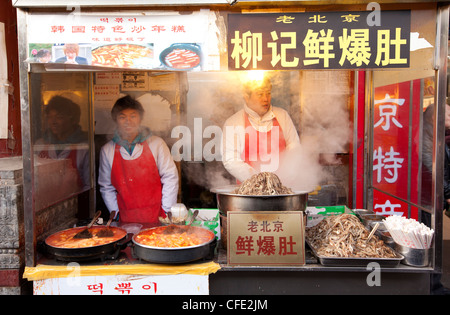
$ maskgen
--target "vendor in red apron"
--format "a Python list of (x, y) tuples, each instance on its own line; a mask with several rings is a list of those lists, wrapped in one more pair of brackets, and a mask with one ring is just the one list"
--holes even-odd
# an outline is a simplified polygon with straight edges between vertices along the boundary
[(165, 217), (165, 212), (170, 210), (171, 206), (177, 202), (178, 186), (178, 172), (168, 147), (164, 141), (159, 137), (152, 135), (149, 129), (141, 125), (144, 109), (140, 103), (128, 95), (117, 100), (111, 111), (112, 117), (117, 127), (114, 138), (102, 147), (100, 155), (99, 177), (98, 181), (103, 199), (109, 211), (118, 211), (120, 223), (137, 223), (155, 225), (159, 223), (159, 217)]
[(242, 109), (227, 119), (224, 125), (223, 134), (222, 160), (224, 165), (228, 172), (236, 178), (239, 183), (260, 172), (276, 172), (280, 164), (280, 158), (284, 151), (291, 150), (300, 144), (298, 134), (290, 116), (284, 109), (277, 107), (271, 105), (271, 90), (272, 86), (270, 81), (266, 76), (263, 80), (257, 81), (251, 81), (243, 85), (244, 99), (245, 103)]

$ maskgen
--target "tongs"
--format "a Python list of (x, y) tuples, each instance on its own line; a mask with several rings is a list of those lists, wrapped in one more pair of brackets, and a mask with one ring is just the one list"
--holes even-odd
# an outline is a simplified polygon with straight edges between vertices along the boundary
[(378, 228), (380, 224), (381, 223), (377, 222), (370, 233), (366, 241), (367, 242), (369, 242), (372, 237)]
[(73, 238), (80, 239), (85, 239), (92, 238), (93, 236), (91, 232), (89, 230), (101, 215), (101, 211), (97, 211), (92, 221), (88, 224), (86, 228), (76, 234), (75, 234)]
[(189, 230), (192, 224), (195, 220), (199, 212), (198, 208), (197, 210), (195, 210), (192, 216), (192, 219), (190, 223), (186, 229), (186, 232), (189, 232)]
[(113, 237), (114, 235), (114, 231), (109, 228), (110, 225), (115, 216), (116, 212), (117, 211), (113, 211), (110, 213), (110, 217), (105, 228), (101, 229), (96, 235), (98, 237)]
[(182, 228), (178, 227), (177, 225), (173, 224), (172, 218), (172, 214), (171, 211), (168, 211), (167, 214), (168, 220), (169, 218), (170, 225), (165, 228), (167, 229), (164, 229), (163, 234), (181, 233), (182, 233)]

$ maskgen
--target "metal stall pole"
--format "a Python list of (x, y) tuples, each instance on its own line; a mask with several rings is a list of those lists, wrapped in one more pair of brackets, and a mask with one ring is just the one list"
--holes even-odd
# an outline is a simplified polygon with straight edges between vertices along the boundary
[(26, 46), (27, 40), (27, 13), (25, 10), (18, 8), (17, 13), (19, 56), (20, 99), (21, 113), (22, 147), (23, 171), (23, 193), (24, 227), (25, 249), (25, 266), (34, 266), (36, 261), (36, 230), (34, 204), (34, 159), (32, 139), (31, 118), (29, 95), (28, 72), (29, 66), (26, 62), (28, 49)]
[(372, 184), (373, 176), (373, 129), (372, 127), (374, 122), (374, 94), (373, 73), (372, 69), (366, 72), (365, 85), (365, 105), (366, 109), (365, 120), (365, 131), (364, 140), (366, 144), (364, 154), (364, 167), (366, 176), (364, 182), (364, 200), (363, 204), (365, 209), (373, 210), (373, 188)]
[(435, 113), (434, 133), (435, 137), (433, 152), (433, 159), (435, 162), (432, 175), (433, 181), (432, 192), (434, 197), (432, 201), (433, 208), (432, 219), (432, 227), (435, 232), (434, 240), (435, 244), (434, 249), (434, 268), (436, 272), (442, 272), (442, 241), (443, 233), (442, 229), (443, 211), (442, 206), (444, 202), (443, 189), (444, 167), (445, 133), (438, 131), (445, 130), (445, 115), (447, 71), (448, 41), (449, 17), (449, 5), (438, 5), (437, 20), (434, 69), (436, 70), (436, 85), (435, 104), (438, 105), (434, 107)]

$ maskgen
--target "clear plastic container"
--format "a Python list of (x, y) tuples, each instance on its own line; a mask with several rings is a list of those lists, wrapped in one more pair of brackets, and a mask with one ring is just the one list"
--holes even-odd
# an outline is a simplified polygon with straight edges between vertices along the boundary
[(135, 234), (139, 232), (142, 229), (143, 225), (138, 223), (129, 223), (125, 224), (120, 226), (120, 227), (126, 230), (127, 233)]

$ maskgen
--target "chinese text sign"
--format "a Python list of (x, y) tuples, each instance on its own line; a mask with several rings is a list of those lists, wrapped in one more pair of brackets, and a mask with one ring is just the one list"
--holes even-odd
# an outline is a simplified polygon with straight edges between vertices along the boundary
[(417, 103), (420, 102), (420, 80), (410, 81), (375, 88), (374, 113), (373, 186), (379, 190), (374, 190), (374, 210), (383, 215), (401, 215), (417, 218), (417, 208), (411, 208), (409, 214), (408, 205), (399, 199), (391, 197), (383, 192), (396, 196), (404, 200), (408, 200), (414, 203), (418, 202), (419, 155), (419, 144), (417, 140), (420, 132), (420, 128), (410, 128), (410, 126), (419, 126), (421, 111)]
[(197, 14), (183, 15), (111, 15), (106, 13), (99, 15), (37, 14), (29, 14), (28, 21), (27, 39), (29, 43), (29, 61), (35, 63), (57, 63), (141, 69), (200, 70), (207, 61), (207, 52), (202, 50), (207, 47), (208, 31), (208, 14), (204, 11)]
[(227, 253), (228, 264), (233, 265), (302, 265), (305, 263), (304, 256), (304, 229), (303, 212), (295, 211), (232, 211), (227, 214), (228, 225)]
[(353, 69), (376, 68), (404, 68), (409, 66), (410, 11), (381, 11), (381, 26), (370, 26), (367, 22), (370, 11), (356, 12), (317, 12), (295, 13), (274, 13), (245, 15), (241, 14), (230, 14), (228, 18), (229, 29), (228, 34), (228, 70), (246, 70), (263, 69), (267, 70), (318, 69)]

